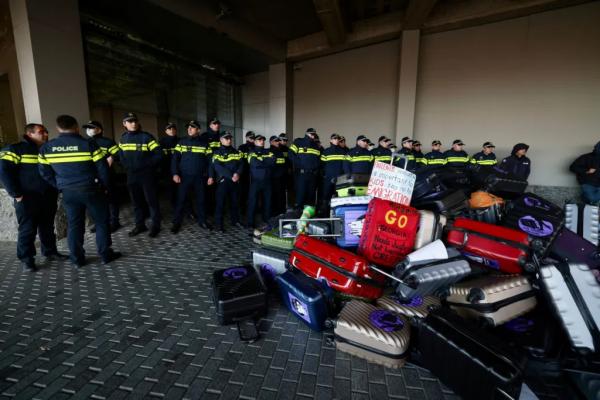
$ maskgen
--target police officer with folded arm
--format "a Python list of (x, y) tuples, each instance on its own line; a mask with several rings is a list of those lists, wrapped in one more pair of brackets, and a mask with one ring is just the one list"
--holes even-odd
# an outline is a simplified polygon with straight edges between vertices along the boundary
[(184, 210), (188, 193), (193, 190), (196, 199), (197, 219), (199, 227), (206, 230), (210, 229), (206, 221), (205, 204), (205, 188), (208, 182), (208, 175), (210, 162), (212, 155), (212, 151), (205, 139), (200, 136), (200, 122), (193, 120), (187, 124), (187, 132), (188, 136), (179, 140), (172, 157), (172, 163), (171, 168), (173, 181), (178, 187), (176, 204), (171, 232), (175, 234), (179, 232), (183, 219)]
[(443, 152), (441, 150), (442, 142), (436, 139), (432, 141), (431, 148), (433, 149), (423, 157), (425, 157), (427, 166), (432, 167), (440, 167), (446, 165), (446, 159)]
[(255, 139), (255, 147), (248, 155), (247, 160), (250, 172), (250, 188), (248, 198), (248, 204), (246, 216), (246, 226), (249, 228), (254, 228), (255, 218), (255, 213), (259, 194), (262, 198), (263, 211), (262, 218), (265, 223), (270, 219), (272, 190), (271, 181), (272, 172), (275, 166), (275, 159), (274, 155), (270, 150), (264, 148), (266, 138), (259, 134)]
[(57, 251), (54, 229), (54, 220), (57, 208), (58, 191), (41, 177), (38, 167), (38, 148), (48, 141), (48, 132), (43, 125), (33, 123), (25, 126), (23, 138), (21, 142), (9, 145), (0, 151), (0, 181), (8, 193), (14, 200), (14, 204), (18, 225), (17, 256), (21, 262), (23, 271), (33, 271), (37, 269), (35, 262), (36, 251), (35, 246), (36, 233), (40, 237), (42, 254), (49, 260), (63, 260), (68, 258)]
[(308, 128), (304, 137), (295, 139), (289, 150), (289, 154), (294, 170), (295, 196), (296, 194), (295, 205), (295, 209), (301, 209), (306, 205), (315, 205), (315, 198), (320, 160), (320, 151), (317, 143), (318, 137), (316, 130), (313, 128)]
[(286, 158), (280, 147), (281, 141), (278, 136), (273, 135), (269, 138), (270, 145), (269, 149), (273, 154), (275, 160), (275, 164), (272, 169), (271, 178), (271, 189), (272, 193), (271, 208), (272, 212), (271, 215), (278, 215), (284, 213), (286, 210), (286, 194), (285, 179), (287, 171)]
[(470, 162), (468, 154), (464, 149), (464, 145), (463, 140), (457, 139), (452, 142), (452, 148), (444, 152), (445, 162), (445, 167), (464, 169)]
[(67, 236), (71, 261), (76, 269), (86, 264), (85, 253), (83, 246), (84, 238), (86, 208), (96, 224), (96, 246), (103, 263), (106, 264), (120, 257), (120, 253), (112, 250), (109, 226), (109, 213), (106, 192), (109, 185), (109, 169), (105, 155), (96, 142), (83, 138), (79, 133), (79, 127), (75, 118), (67, 115), (61, 115), (56, 120), (59, 137), (53, 139), (41, 146), (38, 159), (39, 163), (39, 171), (43, 179), (62, 192), (64, 206), (66, 211), (68, 227)]
[(165, 185), (168, 192), (171, 205), (173, 211), (175, 210), (177, 201), (177, 192), (178, 188), (172, 179), (171, 169), (172, 157), (179, 139), (177, 135), (177, 127), (175, 123), (169, 122), (165, 127), (165, 136), (159, 138), (158, 142), (163, 152), (163, 157), (160, 168), (161, 172), (161, 176), (165, 181)]
[(330, 137), (330, 146), (321, 153), (321, 167), (323, 174), (321, 189), (322, 200), (319, 211), (321, 215), (327, 215), (327, 213), (331, 199), (335, 190), (337, 177), (344, 174), (344, 165), (346, 152), (339, 145), (340, 137), (337, 133), (333, 133)]
[(215, 228), (224, 233), (223, 218), (223, 211), (225, 200), (229, 198), (230, 216), (231, 225), (240, 228), (245, 228), (240, 222), (239, 209), (239, 195), (240, 179), (244, 166), (245, 161), (242, 153), (232, 146), (232, 134), (229, 132), (222, 132), (220, 139), (220, 147), (213, 149), (213, 155), (209, 173), (208, 185), (216, 184)]
[(389, 164), (391, 162), (392, 152), (390, 149), (392, 142), (388, 137), (384, 136), (380, 136), (378, 140), (378, 146), (371, 152), (375, 161), (377, 161)]
[(470, 162), (471, 164), (480, 166), (481, 167), (493, 167), (497, 165), (497, 160), (496, 156), (494, 152), (495, 146), (493, 143), (488, 141), (484, 143), (482, 147), (482, 150), (471, 157)]
[[(107, 194), (109, 206), (110, 222), (110, 231), (113, 232), (117, 231), (121, 226), (119, 219), (119, 206), (118, 195), (116, 189), (116, 176), (114, 169), (115, 158), (119, 150), (118, 145), (110, 138), (105, 137), (102, 124), (97, 121), (89, 121), (82, 126), (86, 131), (86, 135), (96, 142), (105, 155), (109, 168), (109, 183), (107, 188), (108, 192)], [(95, 232), (95, 227), (92, 231)]]
[(368, 149), (368, 145), (369, 141), (367, 137), (363, 135), (359, 135), (356, 140), (356, 146), (346, 154), (343, 166), (345, 174), (349, 175), (354, 174), (370, 174), (372, 170), (374, 157)]
[[(406, 169), (413, 172), (416, 168), (416, 163), (415, 156), (413, 152), (413, 140), (409, 137), (403, 137), (401, 141), (401, 149), (397, 152), (403, 155), (406, 159)], [(398, 160), (394, 160), (394, 164), (399, 166), (404, 167), (404, 161), (400, 161), (400, 159), (396, 159)]]
[(137, 117), (134, 113), (126, 113), (123, 119), (123, 125), (127, 131), (122, 135), (119, 145), (119, 158), (127, 173), (127, 183), (134, 208), (135, 220), (135, 228), (129, 232), (129, 236), (135, 236), (147, 230), (145, 223), (144, 208), (144, 200), (149, 208), (152, 224), (149, 234), (150, 237), (156, 237), (160, 231), (161, 225), (161, 216), (158, 198), (156, 181), (157, 175), (156, 170), (164, 156), (159, 144), (151, 134), (142, 130)]

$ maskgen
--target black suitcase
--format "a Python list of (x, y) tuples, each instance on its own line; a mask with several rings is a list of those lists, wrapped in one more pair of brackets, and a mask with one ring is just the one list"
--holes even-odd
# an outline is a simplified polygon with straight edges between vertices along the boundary
[(524, 193), (528, 185), (527, 181), (512, 179), (500, 176), (495, 174), (491, 174), (484, 180), (483, 188), (488, 192), (504, 198), (514, 198)]
[(435, 375), (447, 386), (464, 399), (482, 400), (503, 399), (519, 399), (522, 383), (522, 368), (524, 364), (522, 358), (518, 356), (499, 339), (487, 333), (477, 326), (468, 323), (447, 309), (439, 309), (433, 311), (424, 319), (417, 322), (418, 332), (418, 338), (417, 342), (420, 364), (431, 371)]
[(444, 193), (449, 189), (442, 183), (438, 172), (427, 169), (423, 169), (421, 170), (417, 170), (415, 183), (412, 196), (412, 201), (420, 199), (424, 197), (430, 198), (434, 197), (438, 198), (443, 197)]
[(527, 192), (510, 202), (507, 206), (507, 213), (511, 212), (513, 209), (522, 214), (528, 214), (545, 216), (557, 219), (564, 219), (565, 215), (564, 210), (560, 207), (544, 198), (530, 192)]
[(446, 194), (444, 197), (437, 199), (423, 199), (413, 203), (413, 207), (420, 209), (430, 210), (442, 214), (450, 216), (459, 214), (465, 211), (468, 207), (468, 199), (464, 191), (459, 189)]
[[(252, 266), (238, 266), (229, 268), (217, 270), (213, 272), (213, 277), (212, 284), (214, 301), (218, 322), (222, 325), (237, 323), (238, 328), (238, 332), (242, 340), (247, 341), (253, 341), (258, 339), (259, 334), (256, 322), (259, 318), (265, 315), (267, 311), (267, 291), (263, 284), (261, 279)], [(242, 332), (241, 322), (250, 321), (254, 324), (254, 331), (249, 337)]]
[(471, 183), (470, 177), (467, 168), (446, 167), (447, 166), (439, 170), (439, 176), (443, 184), (450, 188), (456, 189), (459, 188), (466, 188), (470, 187)]

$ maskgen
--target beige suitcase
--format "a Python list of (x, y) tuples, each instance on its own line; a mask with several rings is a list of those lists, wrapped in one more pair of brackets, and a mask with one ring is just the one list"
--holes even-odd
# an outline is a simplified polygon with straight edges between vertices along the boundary
[(450, 287), (446, 303), (460, 315), (466, 318), (481, 318), (491, 325), (497, 326), (522, 315), (535, 308), (537, 303), (534, 291), (526, 277), (518, 275), (487, 275), (476, 279), (459, 283)]
[(398, 368), (404, 365), (407, 357), (410, 337), (410, 327), (406, 317), (383, 308), (379, 308), (364, 302), (353, 300), (345, 305), (334, 324), (334, 329), (336, 348), (341, 351), (390, 368)]
[(434, 309), (440, 307), (441, 304), (439, 298), (432, 296), (417, 296), (407, 301), (401, 299), (396, 296), (392, 295), (390, 296), (383, 296), (376, 301), (376, 305), (381, 308), (387, 309), (410, 318), (413, 317), (420, 318), (424, 318)]
[(431, 211), (423, 210), (419, 210), (420, 215), (419, 226), (416, 236), (414, 249), (418, 249), (436, 240), (441, 238), (444, 227), (447, 222), (447, 217), (438, 213)]

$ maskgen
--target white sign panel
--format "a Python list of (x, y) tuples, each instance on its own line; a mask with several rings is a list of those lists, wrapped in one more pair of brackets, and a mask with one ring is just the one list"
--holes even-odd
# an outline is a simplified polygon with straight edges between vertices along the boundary
[(404, 205), (410, 205), (411, 198), (415, 183), (416, 177), (413, 173), (389, 164), (376, 161), (372, 171), (368, 186), (367, 195), (390, 201)]

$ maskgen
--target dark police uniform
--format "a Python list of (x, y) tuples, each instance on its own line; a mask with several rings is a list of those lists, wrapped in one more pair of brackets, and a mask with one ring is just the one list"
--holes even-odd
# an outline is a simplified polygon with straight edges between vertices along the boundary
[(431, 167), (441, 167), (445, 165), (446, 164), (446, 160), (445, 156), (443, 152), (436, 150), (434, 150), (424, 155), (425, 160), (426, 158), (426, 164)]
[(423, 151), (417, 151), (413, 150), (413, 154), (415, 158), (416, 167), (418, 168), (423, 167), (428, 165), (427, 162), (427, 160), (422, 152)]
[(389, 148), (385, 148), (381, 146), (379, 146), (374, 149), (370, 152), (373, 156), (374, 161), (377, 161), (389, 164), (391, 161), (392, 156), (392, 152)]
[(177, 199), (173, 220), (173, 225), (181, 225), (183, 218), (184, 210), (187, 194), (193, 190), (196, 200), (196, 204), (198, 220), (198, 225), (205, 226), (206, 222), (205, 201), (205, 187), (208, 176), (210, 161), (212, 155), (212, 151), (206, 141), (199, 135), (192, 137), (189, 136), (181, 139), (173, 151), (171, 171), (172, 175), (177, 175), (181, 177), (181, 182), (178, 186)]
[(463, 168), (468, 165), (470, 161), (468, 154), (464, 150), (458, 151), (452, 150), (454, 149), (450, 149), (444, 152), (445, 166), (449, 167), (458, 168)]
[(489, 167), (493, 167), (497, 165), (497, 160), (496, 156), (493, 152), (489, 154), (485, 155), (483, 151), (477, 153), (471, 158), (470, 163), (473, 164), (481, 166)]
[(321, 188), (322, 202), (320, 211), (324, 215), (326, 215), (332, 197), (335, 190), (337, 176), (343, 175), (346, 151), (338, 145), (331, 145), (326, 149), (324, 150), (321, 156), (321, 167), (323, 174), (322, 184)]
[[(249, 168), (244, 168), (240, 181), (240, 206), (242, 210), (245, 210), (247, 206), (248, 195), (250, 183)], [(243, 155), (246, 161), (248, 160), (248, 156), (250, 152), (254, 149), (255, 145), (249, 142), (246, 142), (238, 147), (238, 149)]]
[[(117, 228), (120, 226), (119, 217), (119, 201), (116, 186), (116, 175), (113, 168), (109, 165), (109, 181), (107, 189), (108, 191), (107, 196), (109, 207), (109, 222), (112, 230)], [(115, 141), (106, 137), (101, 133), (94, 136), (89, 139), (95, 141), (103, 152), (106, 158), (107, 157), (111, 156), (116, 158), (119, 148)]]
[(152, 230), (159, 230), (161, 225), (161, 217), (157, 193), (156, 176), (156, 169), (162, 160), (163, 154), (159, 144), (150, 133), (138, 130), (139, 131), (127, 132), (123, 133), (119, 146), (119, 158), (127, 173), (127, 181), (134, 208), (135, 220), (136, 227), (145, 230), (144, 203), (144, 199), (147, 203), (149, 208), (152, 221)]
[(96, 142), (84, 138), (77, 133), (67, 132), (41, 146), (39, 153), (39, 170), (42, 178), (62, 192), (63, 196), (63, 203), (67, 214), (68, 228), (67, 238), (70, 251), (70, 259), (77, 266), (85, 265), (85, 252), (83, 247), (85, 224), (86, 208), (96, 224), (96, 243), (99, 254), (104, 262), (110, 261), (113, 253), (110, 247), (111, 241), (109, 227), (109, 212), (105, 192), (109, 184), (109, 170), (105, 155)]
[(175, 148), (179, 140), (178, 136), (170, 136), (168, 135), (163, 137), (159, 138), (159, 144), (163, 152), (163, 157), (161, 163), (161, 174), (165, 181), (165, 185), (169, 193), (169, 197), (173, 211), (175, 210), (177, 202), (177, 195), (178, 187), (172, 180), (171, 168), (173, 155), (175, 151)]
[(315, 205), (315, 196), (320, 160), (320, 152), (317, 144), (306, 134), (304, 138), (296, 138), (290, 148), (288, 154), (293, 166), (294, 172), (295, 194), (295, 207), (299, 209), (306, 205)]
[(221, 146), (213, 150), (212, 162), (210, 168), (210, 175), (215, 181), (216, 191), (215, 223), (217, 229), (223, 230), (223, 209), (226, 198), (229, 198), (230, 213), (230, 220), (232, 225), (239, 225), (239, 189), (240, 185), (239, 181), (233, 182), (233, 175), (236, 174), (241, 177), (245, 161), (242, 153), (237, 150), (232, 146)]
[(14, 201), (14, 205), (18, 223), (17, 256), (21, 262), (30, 268), (34, 267), (34, 258), (36, 253), (35, 244), (36, 234), (39, 234), (42, 253), (45, 257), (57, 254), (56, 239), (54, 232), (54, 220), (57, 208), (57, 200), (58, 192), (41, 177), (38, 168), (38, 146), (26, 137), (22, 142), (10, 145), (0, 151), (0, 180), (10, 196), (14, 198), (23, 197), (20, 202)]
[(269, 149), (273, 154), (275, 160), (275, 164), (272, 169), (271, 180), (272, 202), (272, 215), (278, 215), (284, 213), (286, 210), (286, 188), (284, 180), (287, 173), (287, 166), (286, 164), (287, 160), (284, 155), (284, 154), (280, 148), (271, 146)]
[(373, 156), (369, 150), (365, 148), (361, 148), (360, 146), (357, 146), (352, 149), (346, 154), (345, 159), (343, 166), (345, 174), (370, 174), (372, 170), (373, 164)]
[[(405, 158), (406, 156), (406, 169), (410, 171), (412, 171), (416, 170), (416, 160), (412, 150), (405, 147), (403, 147), (399, 150), (398, 154), (404, 155)], [(404, 167), (404, 162), (399, 158), (394, 161), (394, 165), (402, 167)]]
[[(207, 142), (209, 147), (213, 152), (221, 146), (220, 139), (221, 131), (213, 131), (209, 126), (209, 129), (201, 134), (201, 138)], [(208, 186), (206, 192), (206, 208), (211, 214), (215, 210), (215, 206), (216, 190), (213, 186)], [(215, 117), (209, 123), (213, 122), (218, 121)]]
[[(285, 159), (285, 173), (282, 178), (282, 180), (278, 186), (280, 185), (283, 191), (284, 203), (281, 213), (285, 212), (285, 210), (288, 206), (288, 203), (291, 202), (291, 195), (293, 191), (294, 187), (293, 176), (293, 168), (289, 154), (289, 147), (282, 142), (279, 147)], [(280, 140), (284, 137), (287, 141), (287, 136), (283, 133), (279, 135)]]
[(255, 147), (247, 156), (250, 174), (250, 186), (248, 198), (248, 203), (246, 217), (248, 227), (254, 227), (254, 215), (257, 205), (258, 195), (262, 193), (263, 211), (262, 218), (265, 223), (270, 219), (271, 209), (272, 189), (271, 184), (272, 170), (275, 165), (275, 158), (273, 153), (268, 149), (261, 147)]

